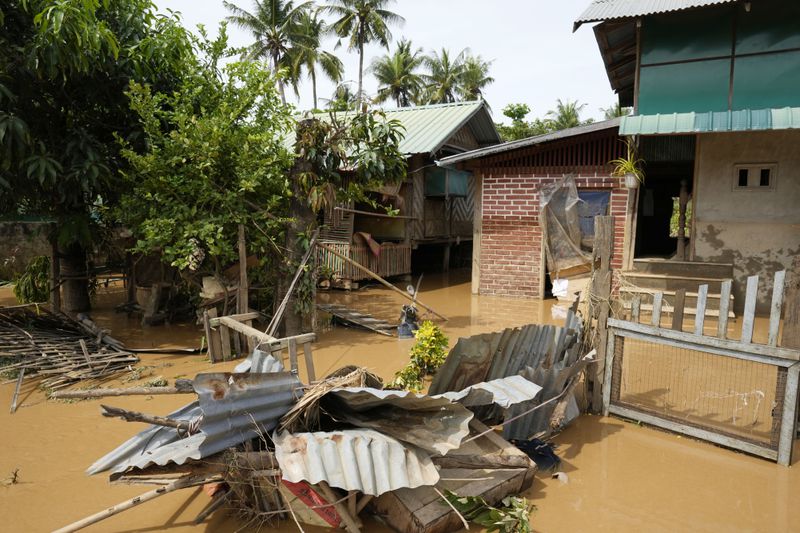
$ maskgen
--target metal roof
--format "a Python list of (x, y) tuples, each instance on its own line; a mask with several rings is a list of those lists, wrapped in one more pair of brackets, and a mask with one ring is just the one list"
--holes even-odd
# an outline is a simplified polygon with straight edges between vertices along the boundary
[(479, 158), (558, 140), (619, 127), (620, 117), (608, 120), (600, 121), (527, 138), (503, 143), (458, 154), (443, 158), (436, 161), (437, 166), (449, 166), (460, 162)]
[(543, 388), (522, 376), (515, 375), (476, 384), (457, 392), (448, 392), (433, 397), (441, 397), (458, 402), (466, 406), (474, 406), (494, 404), (507, 408), (513, 405), (534, 399)]
[[(405, 154), (434, 154), (440, 150), (450, 138), (464, 126), (468, 126), (480, 146), (492, 145), (502, 142), (484, 100), (401, 108), (384, 110), (387, 119), (400, 121), (406, 131), (400, 145), (400, 151)], [(294, 145), (294, 132), (290, 132), (286, 141), (287, 145)], [(330, 116), (329, 112), (313, 114), (317, 118), (324, 118)], [(353, 113), (336, 113), (337, 118), (345, 118)]]
[(721, 4), (733, 3), (740, 0), (594, 0), (575, 21), (573, 31), (577, 30), (583, 23), (620, 19), (672, 12)]
[(313, 485), (325, 480), (332, 486), (346, 490), (356, 490), (375, 496), (402, 488), (413, 488), (425, 485), (433, 485), (439, 481), (438, 471), (428, 455), (412, 447), (405, 446), (395, 439), (370, 429), (358, 429), (327, 432), (303, 433), (273, 435), (275, 453), (284, 479), (292, 482), (307, 481)]
[(239, 374), (214, 373), (198, 375), (192, 384), (200, 399), (170, 414), (168, 418), (186, 421), (194, 421), (201, 417), (198, 432), (186, 438), (180, 438), (177, 431), (173, 428), (150, 426), (96, 462), (87, 471), (88, 475), (108, 470), (113, 473), (122, 472), (132, 468), (145, 468), (153, 464), (163, 465), (170, 463), (183, 464), (188, 460), (198, 460), (209, 456), (274, 429), (279, 418), (289, 410), (301, 392), (301, 383), (293, 373)]
[(790, 129), (800, 128), (800, 107), (775, 109), (746, 110), (698, 113), (694, 112), (647, 115), (639, 115), (624, 117), (620, 125), (620, 135), (646, 135), (690, 133), (753, 131)]

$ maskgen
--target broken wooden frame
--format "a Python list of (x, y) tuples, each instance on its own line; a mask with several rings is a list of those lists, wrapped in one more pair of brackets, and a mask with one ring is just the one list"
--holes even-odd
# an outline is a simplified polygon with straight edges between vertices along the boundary
[(208, 355), (212, 363), (232, 360), (245, 355), (245, 348), (248, 354), (257, 348), (272, 355), (294, 373), (298, 373), (298, 350), (302, 349), (305, 366), (309, 383), (316, 380), (311, 344), (316, 338), (315, 334), (310, 333), (279, 339), (271, 336), (245, 323), (260, 317), (259, 313), (255, 312), (219, 317), (214, 317), (212, 311), (207, 311), (204, 315), (204, 325), (208, 346)]
[[(778, 335), (783, 304), (786, 272), (782, 271), (775, 274), (767, 344), (753, 343), (753, 334), (758, 286), (758, 276), (748, 277), (744, 315), (742, 319), (741, 339), (727, 339), (728, 312), (719, 313), (716, 335), (706, 335), (704, 331), (707, 285), (699, 286), (695, 322), (691, 332), (683, 332), (683, 309), (676, 304), (671, 328), (661, 327), (663, 293), (655, 293), (650, 324), (639, 324), (640, 301), (634, 301), (631, 321), (610, 319), (603, 386), (603, 412), (638, 421), (773, 460), (782, 465), (790, 465), (797, 421), (798, 384), (800, 380), (800, 350), (778, 346)], [(759, 436), (755, 429), (759, 414), (754, 415), (753, 426), (747, 431), (736, 428), (736, 407), (730, 422), (712, 420), (720, 413), (710, 413), (705, 417), (698, 415), (697, 405), (701, 397), (719, 400), (724, 398), (706, 390), (699, 390), (695, 403), (668, 405), (673, 380), (679, 380), (684, 389), (691, 378), (704, 385), (732, 376), (732, 382), (773, 375), (764, 366), (774, 368), (775, 382), (773, 405), (769, 412), (772, 420), (771, 427)], [(637, 359), (651, 358), (652, 362), (670, 349), (673, 355), (688, 353), (687, 361), (697, 365), (703, 357), (707, 361), (717, 361), (718, 356), (730, 361), (723, 367), (728, 376), (720, 378), (721, 372), (702, 371), (691, 377), (688, 367), (680, 368), (680, 374), (667, 372), (661, 388), (636, 392), (627, 390), (643, 386), (635, 373)], [(747, 397), (731, 388), (727, 391), (734, 400), (747, 402)], [(649, 376), (642, 373), (653, 387), (659, 377), (653, 377), (651, 364)], [(759, 401), (769, 400), (763, 391), (752, 389), (760, 394)], [(723, 293), (730, 292), (730, 281), (723, 283)], [(660, 394), (658, 401), (664, 403), (656, 408), (655, 401)], [(631, 343), (630, 350), (625, 349), (626, 342)], [(748, 367), (751, 373), (744, 376)], [(761, 370), (753, 373), (753, 367)], [(641, 348), (636, 352), (637, 342)]]

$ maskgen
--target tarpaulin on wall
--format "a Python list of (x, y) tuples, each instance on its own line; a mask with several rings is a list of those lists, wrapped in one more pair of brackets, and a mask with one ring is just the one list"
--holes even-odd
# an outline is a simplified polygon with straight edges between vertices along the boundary
[(560, 180), (552, 184), (544, 185), (540, 191), (540, 224), (544, 233), (544, 239), (548, 269), (554, 278), (565, 272), (572, 272), (590, 269), (590, 256), (581, 250), (581, 241), (582, 237), (579, 208), (580, 200), (573, 175), (566, 175)]

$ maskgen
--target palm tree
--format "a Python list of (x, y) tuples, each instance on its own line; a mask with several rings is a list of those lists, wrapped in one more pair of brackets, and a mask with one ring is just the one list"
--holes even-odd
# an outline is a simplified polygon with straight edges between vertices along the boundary
[(271, 61), (282, 101), (286, 103), (284, 84), (282, 78), (278, 74), (281, 68), (292, 68), (287, 56), (293, 47), (305, 45), (308, 40), (301, 31), (298, 21), (302, 14), (311, 8), (312, 2), (305, 2), (295, 6), (293, 0), (254, 0), (254, 10), (250, 12), (226, 1), (222, 3), (232, 14), (226, 18), (232, 23), (243, 29), (248, 30), (256, 40), (249, 48), (248, 55), (252, 58), (264, 58)]
[(463, 100), (484, 100), (483, 90), (495, 81), (493, 77), (489, 76), (489, 71), (492, 61), (484, 61), (480, 55), (476, 56), (469, 55), (465, 58), (461, 82), (458, 88), (458, 92)]
[(423, 85), (422, 78), (415, 72), (423, 63), (422, 48), (412, 49), (411, 41), (403, 39), (398, 43), (397, 48), (393, 54), (375, 58), (369, 68), (379, 83), (376, 101), (381, 103), (394, 98), (397, 107), (409, 107), (416, 98)]
[(349, 83), (340, 83), (335, 89), (331, 99), (327, 100), (327, 109), (336, 112), (343, 112), (350, 111), (356, 108), (356, 96), (351, 89)]
[(618, 103), (613, 104), (607, 108), (599, 108), (603, 112), (606, 120), (629, 115), (631, 110), (631, 107), (623, 107)]
[(465, 57), (468, 50), (463, 50), (453, 60), (448, 50), (443, 48), (440, 53), (434, 52), (424, 60), (426, 66), (429, 70), (429, 74), (422, 75), (426, 83), (427, 97), (428, 103), (448, 103), (456, 101), (456, 96), (459, 91), (465, 68)]
[(298, 91), (298, 85), (303, 69), (307, 71), (312, 83), (314, 108), (318, 109), (317, 86), (317, 67), (319, 66), (324, 74), (335, 83), (341, 81), (344, 69), (341, 60), (332, 53), (322, 50), (320, 42), (322, 37), (328, 31), (326, 22), (319, 18), (318, 12), (304, 11), (299, 16), (297, 22), (300, 33), (304, 36), (302, 42), (288, 52), (291, 57), (292, 69), (292, 79), (296, 95)]
[(363, 92), (363, 77), (364, 47), (366, 43), (376, 42), (387, 49), (392, 38), (388, 25), (403, 23), (405, 19), (399, 15), (385, 8), (395, 0), (332, 0), (331, 4), (324, 6), (322, 9), (338, 18), (331, 26), (335, 34), (342, 38), (349, 38), (348, 50), (357, 50), (359, 54), (359, 68), (357, 102), (359, 108)]
[(578, 104), (578, 101), (567, 101), (563, 103), (561, 99), (557, 99), (557, 108), (548, 112), (546, 116), (550, 117), (550, 121), (554, 130), (560, 130), (575, 127), (583, 123), (580, 119), (580, 113), (586, 104)]

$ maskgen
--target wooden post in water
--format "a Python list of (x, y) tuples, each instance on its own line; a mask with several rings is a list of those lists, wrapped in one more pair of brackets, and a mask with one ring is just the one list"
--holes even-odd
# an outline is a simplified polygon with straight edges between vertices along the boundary
[(785, 282), (785, 289), (783, 305), (784, 311), (783, 329), (780, 345), (785, 348), (800, 349), (800, 256), (795, 256), (791, 267), (787, 274)]
[(611, 259), (613, 248), (613, 235), (614, 231), (613, 216), (596, 216), (595, 221), (595, 236), (592, 257), (592, 279), (591, 284), (592, 300), (599, 303), (590, 315), (597, 318), (596, 329), (597, 335), (595, 345), (597, 352), (596, 358), (598, 362), (594, 370), (587, 372), (593, 382), (591, 408), (594, 412), (601, 412), (602, 406), (602, 389), (605, 366), (608, 338), (608, 321), (610, 310), (611, 284), (612, 279), (611, 266)]

